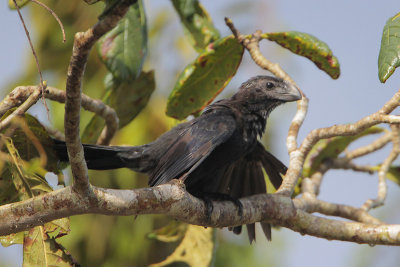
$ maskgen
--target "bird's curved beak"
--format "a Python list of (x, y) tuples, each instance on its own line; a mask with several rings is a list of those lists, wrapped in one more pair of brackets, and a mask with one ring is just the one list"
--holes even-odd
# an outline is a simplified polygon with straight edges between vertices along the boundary
[(279, 92), (279, 98), (280, 100), (288, 102), (295, 101), (302, 99), (302, 96), (298, 88), (294, 85), (289, 82), (285, 81), (284, 80), (284, 84), (281, 88), (281, 92)]

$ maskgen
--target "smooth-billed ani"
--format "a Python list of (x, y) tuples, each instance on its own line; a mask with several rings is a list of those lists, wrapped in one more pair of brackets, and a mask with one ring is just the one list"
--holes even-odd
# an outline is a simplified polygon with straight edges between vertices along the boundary
[[(120, 168), (126, 167), (149, 175), (149, 185), (154, 186), (162, 184), (176, 178), (183, 179), (188, 192), (198, 197), (205, 199), (211, 213), (212, 205), (209, 199), (215, 199), (219, 196), (226, 196), (238, 203), (240, 212), (241, 206), (238, 198), (261, 193), (266, 193), (266, 186), (262, 169), (264, 169), (273, 185), (278, 188), (282, 181), (282, 177), (286, 172), (286, 166), (264, 148), (262, 144), (257, 140), (264, 133), (268, 116), (273, 109), (283, 103), (301, 99), (301, 95), (298, 89), (289, 83), (278, 78), (267, 76), (256, 76), (243, 83), (238, 92), (228, 99), (224, 99), (209, 105), (199, 117), (179, 125), (167, 132), (151, 143), (140, 146), (104, 146), (83, 144), (88, 168), (100, 170)], [(55, 148), (60, 159), (64, 161), (68, 160), (67, 150), (64, 142), (55, 140)], [(251, 224), (247, 226), (250, 243), (255, 239), (255, 225)], [(261, 222), (261, 226), (267, 238), (271, 239), (271, 228), (269, 224)], [(234, 233), (239, 234), (242, 226), (233, 227)]]

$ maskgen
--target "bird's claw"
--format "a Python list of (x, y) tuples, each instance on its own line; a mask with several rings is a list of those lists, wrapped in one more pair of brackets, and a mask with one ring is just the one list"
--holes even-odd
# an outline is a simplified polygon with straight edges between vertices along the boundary
[(243, 212), (243, 205), (239, 199), (233, 197), (226, 194), (216, 193), (201, 193), (203, 194), (196, 196), (200, 198), (205, 202), (206, 208), (205, 214), (208, 220), (210, 220), (214, 208), (212, 200), (223, 201), (229, 201), (233, 202), (238, 209), (238, 216), (242, 218)]

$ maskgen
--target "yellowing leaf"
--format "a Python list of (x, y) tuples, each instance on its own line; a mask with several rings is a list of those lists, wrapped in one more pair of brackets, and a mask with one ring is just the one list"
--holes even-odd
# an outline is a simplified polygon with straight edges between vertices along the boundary
[(23, 244), (24, 236), (24, 232), (18, 232), (20, 233), (15, 233), (8, 235), (4, 236), (0, 236), (0, 242), (3, 247), (7, 247), (11, 245), (18, 244)]
[(25, 234), (23, 246), (23, 266), (74, 266), (75, 262), (69, 253), (59, 244), (53, 239), (48, 236), (42, 226), (38, 226), (29, 230)]
[(167, 257), (164, 261), (154, 264), (149, 266), (154, 267), (166, 266), (174, 262), (183, 262), (187, 263), (190, 267), (199, 267), (208, 266), (211, 264), (214, 250), (214, 229), (210, 228), (206, 228), (198, 226), (193, 225), (189, 225), (187, 230), (185, 236), (182, 241), (171, 255)]

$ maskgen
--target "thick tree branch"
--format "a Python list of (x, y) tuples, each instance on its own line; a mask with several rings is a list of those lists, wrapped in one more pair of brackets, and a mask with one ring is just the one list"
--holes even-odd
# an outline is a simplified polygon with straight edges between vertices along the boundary
[[(295, 200), (296, 206), (289, 197), (278, 195), (271, 195), (261, 194), (241, 199), (243, 206), (243, 216), (238, 216), (236, 207), (231, 201), (214, 202), (214, 208), (211, 218), (206, 218), (204, 201), (196, 198), (187, 193), (178, 180), (174, 180), (170, 183), (155, 187), (131, 190), (117, 190), (92, 187), (93, 193), (91, 197), (80, 194), (68, 187), (24, 201), (0, 206), (0, 236), (21, 231), (37, 226), (58, 218), (85, 213), (94, 213), (110, 215), (130, 215), (163, 213), (185, 222), (202, 226), (217, 227), (225, 227), (246, 224), (261, 221), (270, 221), (277, 225), (283, 226), (301, 233), (334, 240), (340, 240), (360, 243), (394, 245), (400, 245), (400, 225), (375, 225), (378, 221), (371, 219), (370, 224), (345, 222), (322, 218), (308, 213), (304, 210), (310, 209), (306, 201), (299, 199)], [(353, 211), (337, 205), (330, 213), (335, 215), (349, 214)]]
[(90, 188), (86, 163), (84, 159), (84, 155), (79, 133), (81, 98), (82, 91), (81, 86), (84, 72), (88, 56), (91, 49), (95, 42), (102, 36), (117, 25), (118, 21), (125, 15), (130, 5), (136, 1), (128, 0), (122, 0), (107, 14), (96, 24), (91, 28), (85, 32), (79, 32), (75, 34), (75, 37), (72, 54), (68, 70), (66, 86), (65, 119), (64, 117), (65, 139), (70, 160), (72, 173), (74, 178), (73, 188), (79, 192), (88, 193)]

